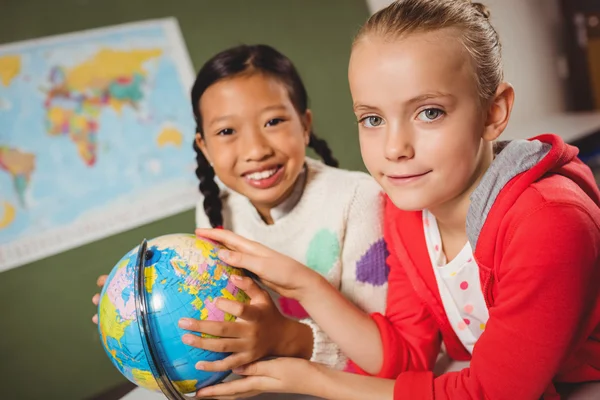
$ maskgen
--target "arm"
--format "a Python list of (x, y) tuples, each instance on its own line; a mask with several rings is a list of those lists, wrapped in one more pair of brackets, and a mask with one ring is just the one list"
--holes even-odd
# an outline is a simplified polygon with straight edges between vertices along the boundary
[[(447, 373), (430, 382), (419, 391), (423, 398), (447, 399), (451, 398), (472, 399), (488, 398), (499, 399), (539, 399), (566, 361), (587, 338), (597, 322), (592, 320), (592, 310), (600, 307), (598, 296), (600, 249), (600, 231), (590, 216), (574, 206), (546, 205), (525, 217), (507, 240), (511, 242), (503, 249), (503, 258), (497, 270), (497, 293), (485, 331), (476, 344), (470, 367), (459, 372)], [(399, 395), (412, 386), (413, 378), (401, 373), (396, 383)]]
[[(232, 250), (219, 252), (219, 257), (231, 265), (247, 269), (258, 275), (263, 283), (283, 296), (297, 299), (320, 327), (339, 346), (343, 353), (365, 371), (383, 377), (393, 377), (405, 370), (426, 370), (432, 368), (439, 350), (440, 338), (435, 322), (416, 293), (387, 240), (391, 253), (387, 260), (390, 267), (387, 315), (374, 314), (372, 318), (347, 299), (320, 275), (292, 259), (261, 245), (224, 230), (210, 230), (198, 229), (196, 234), (221, 242)], [(386, 237), (390, 230), (386, 227)]]
[[(388, 270), (386, 263), (387, 251), (383, 238), (383, 210), (384, 198), (381, 193), (381, 188), (370, 178), (358, 180), (352, 200), (346, 212), (346, 220), (340, 255), (341, 267), (341, 275), (340, 292), (354, 304), (367, 313), (384, 311), (386, 299)], [(311, 317), (301, 321), (310, 325), (314, 333), (314, 344), (313, 355), (310, 360), (319, 363), (338, 369), (344, 369), (347, 365), (348, 360), (337, 345)]]
[[(385, 212), (385, 239), (389, 255), (387, 259), (389, 270), (386, 316), (375, 312), (368, 321), (352, 320), (342, 311), (345, 305), (331, 305), (330, 310), (335, 310), (330, 317), (328, 310), (319, 307), (319, 298), (323, 303), (331, 301), (319, 291), (313, 291), (313, 306), (305, 305), (305, 308), (354, 363), (365, 372), (386, 378), (394, 378), (402, 372), (409, 370), (432, 370), (440, 348), (440, 335), (435, 321), (416, 292), (397, 256), (400, 244), (393, 243), (392, 239), (396, 223), (401, 223), (405, 221), (396, 221), (399, 217), (394, 213), (395, 207), (388, 201)], [(359, 342), (363, 346), (355, 346)], [(364, 322), (365, 326), (357, 325)]]

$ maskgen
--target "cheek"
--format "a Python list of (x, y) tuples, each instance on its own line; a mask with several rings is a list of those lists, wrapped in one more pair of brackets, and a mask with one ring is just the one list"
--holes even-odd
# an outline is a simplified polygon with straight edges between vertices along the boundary
[(368, 171), (373, 175), (375, 175), (375, 172), (379, 169), (378, 166), (385, 158), (384, 155), (379, 152), (380, 147), (378, 143), (374, 137), (370, 137), (364, 134), (359, 134), (359, 142), (361, 154), (364, 163)]

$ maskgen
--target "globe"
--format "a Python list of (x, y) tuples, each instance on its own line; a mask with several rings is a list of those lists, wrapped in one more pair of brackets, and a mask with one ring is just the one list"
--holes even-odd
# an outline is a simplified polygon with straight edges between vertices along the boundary
[(128, 379), (136, 385), (155, 391), (161, 391), (171, 399), (185, 398), (180, 394), (193, 392), (203, 387), (222, 381), (230, 372), (209, 372), (195, 369), (197, 361), (213, 361), (222, 359), (230, 354), (208, 351), (185, 345), (182, 341), (182, 335), (186, 333), (198, 334), (178, 328), (178, 320), (183, 317), (216, 321), (234, 321), (235, 317), (216, 308), (215, 301), (219, 296), (247, 303), (249, 297), (230, 282), (230, 275), (243, 275), (242, 270), (230, 266), (219, 259), (217, 255), (220, 245), (211, 241), (187, 234), (171, 234), (146, 241), (130, 251), (114, 266), (101, 292), (98, 314), (98, 327), (103, 348), (115, 367)]

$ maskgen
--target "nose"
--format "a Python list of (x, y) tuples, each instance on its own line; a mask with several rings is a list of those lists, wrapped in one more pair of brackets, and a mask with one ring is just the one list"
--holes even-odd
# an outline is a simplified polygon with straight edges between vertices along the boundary
[(260, 129), (251, 128), (244, 132), (242, 136), (242, 140), (240, 141), (243, 157), (245, 161), (262, 161), (270, 157), (274, 154), (274, 150), (270, 144), (268, 139)]
[(414, 157), (414, 150), (411, 130), (401, 129), (398, 127), (393, 127), (386, 132), (385, 148), (384, 153), (387, 160), (394, 161), (404, 159), (409, 159)]

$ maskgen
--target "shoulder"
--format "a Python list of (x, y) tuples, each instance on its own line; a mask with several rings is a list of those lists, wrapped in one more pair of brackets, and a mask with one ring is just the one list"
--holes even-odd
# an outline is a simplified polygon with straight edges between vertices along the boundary
[(571, 180), (559, 175), (552, 175), (530, 185), (519, 197), (503, 219), (499, 232), (500, 248), (505, 267), (501, 269), (506, 273), (512, 270), (514, 266), (527, 270), (526, 266), (541, 266), (548, 272), (566, 269), (583, 273), (587, 269), (594, 268), (600, 261), (600, 208)]
[(568, 178), (557, 174), (552, 174), (532, 184), (519, 196), (511, 208), (508, 217), (513, 230), (530, 224), (529, 220), (535, 220), (543, 226), (559, 228), (563, 223), (574, 224), (583, 224), (598, 229), (600, 225), (600, 208), (575, 182)]
[(379, 185), (369, 174), (359, 171), (352, 171), (328, 166), (319, 161), (307, 157), (308, 177), (306, 191), (315, 191), (332, 196), (344, 199), (351, 202), (354, 199), (376, 200), (382, 202), (382, 195), (383, 191)]

